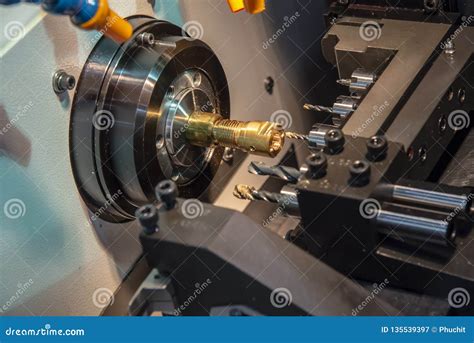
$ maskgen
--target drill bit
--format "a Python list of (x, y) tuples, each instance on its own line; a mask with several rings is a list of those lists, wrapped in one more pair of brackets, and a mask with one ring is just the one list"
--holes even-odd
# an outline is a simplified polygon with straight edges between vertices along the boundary
[(323, 112), (332, 113), (334, 112), (333, 108), (324, 106), (308, 104), (304, 104), (304, 106), (303, 106), (305, 110), (310, 110), (319, 112)]
[(288, 182), (293, 183), (297, 182), (301, 174), (298, 169), (290, 167), (277, 165), (278, 166), (269, 166), (261, 162), (251, 162), (248, 168), (248, 171), (253, 174), (268, 176), (273, 176), (278, 177)]
[(308, 136), (303, 134), (292, 132), (286, 131), (285, 133), (285, 137), (289, 139), (302, 140), (308, 141)]
[(257, 191), (254, 187), (241, 184), (239, 184), (234, 187), (233, 195), (238, 198), (244, 200), (260, 200), (273, 203), (279, 203), (283, 199), (284, 195), (278, 193), (274, 193), (265, 191)]

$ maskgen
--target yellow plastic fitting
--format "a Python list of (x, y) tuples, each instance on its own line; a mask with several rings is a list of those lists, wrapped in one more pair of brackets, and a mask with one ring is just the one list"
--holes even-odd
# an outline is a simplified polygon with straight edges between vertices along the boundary
[(129, 39), (133, 33), (133, 28), (131, 24), (121, 17), (109, 7), (107, 0), (100, 0), (99, 7), (93, 18), (81, 25), (82, 28), (88, 30), (96, 30), (108, 37), (119, 43), (121, 43)]
[(252, 14), (262, 13), (265, 9), (265, 0), (228, 0), (228, 3), (233, 13), (243, 10), (247, 10), (246, 11)]

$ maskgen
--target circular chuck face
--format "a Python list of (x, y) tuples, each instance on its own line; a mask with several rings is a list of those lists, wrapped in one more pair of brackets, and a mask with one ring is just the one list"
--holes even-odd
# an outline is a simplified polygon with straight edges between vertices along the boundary
[[(103, 37), (94, 48), (81, 73), (72, 107), (70, 130), (70, 155), (74, 176), (81, 195), (94, 216), (113, 222), (133, 221), (135, 211), (141, 206), (156, 200), (154, 188), (162, 180), (171, 179), (178, 185), (180, 197), (197, 197), (203, 194), (216, 173), (221, 160), (224, 147), (202, 147), (189, 144), (185, 139), (189, 116), (196, 111), (218, 113), (224, 118), (228, 118), (230, 107), (227, 83), (221, 64), (211, 49), (203, 42), (184, 36), (181, 29), (169, 23), (138, 15), (129, 19), (134, 28), (134, 36), (128, 41), (121, 45)], [(145, 42), (139, 38), (142, 33), (152, 33), (154, 41)]]

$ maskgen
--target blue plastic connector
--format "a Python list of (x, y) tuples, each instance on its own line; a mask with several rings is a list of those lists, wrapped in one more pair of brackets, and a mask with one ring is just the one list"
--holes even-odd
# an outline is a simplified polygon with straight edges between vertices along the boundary
[(100, 0), (0, 0), (0, 5), (11, 5), (21, 3), (28, 3), (41, 4), (44, 10), (52, 14), (67, 15), (71, 17), (73, 23), (80, 25), (92, 19), (96, 14), (99, 7)]
[(56, 14), (69, 15), (75, 24), (79, 25), (88, 21), (94, 17), (99, 7), (99, 0), (43, 0), (42, 5), (44, 10), (50, 13)]

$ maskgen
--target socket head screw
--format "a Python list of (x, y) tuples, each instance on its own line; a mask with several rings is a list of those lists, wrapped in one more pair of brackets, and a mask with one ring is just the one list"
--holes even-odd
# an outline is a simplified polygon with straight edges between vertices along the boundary
[(176, 205), (178, 194), (178, 189), (176, 183), (170, 180), (161, 181), (156, 187), (155, 191), (157, 199), (163, 202), (167, 210), (173, 209)]
[(53, 89), (57, 95), (59, 95), (69, 90), (75, 89), (74, 88), (76, 84), (76, 80), (74, 76), (67, 73), (67, 72), (63, 70), (59, 70), (53, 75), (52, 86), (53, 84)]
[(368, 184), (370, 180), (371, 169), (370, 165), (367, 161), (361, 160), (356, 160), (349, 168), (350, 176), (350, 185), (358, 187), (364, 186)]
[(345, 142), (345, 138), (344, 135), (340, 129), (332, 129), (327, 131), (325, 135), (325, 139), (328, 153), (332, 154), (336, 154), (342, 151), (344, 147)]
[(140, 45), (145, 46), (153, 46), (155, 43), (155, 37), (153, 33), (145, 32), (140, 34), (135, 38)]
[(305, 161), (308, 167), (307, 174), (307, 176), (313, 179), (318, 179), (326, 175), (327, 168), (328, 164), (326, 156), (321, 152), (318, 152), (307, 157)]
[(159, 216), (157, 208), (153, 205), (149, 204), (141, 207), (135, 212), (135, 215), (139, 221), (142, 226), (145, 233), (149, 235), (154, 233), (158, 230), (158, 226)]
[(373, 136), (368, 140), (367, 145), (367, 158), (371, 161), (381, 161), (385, 159), (386, 157), (388, 147), (388, 143), (385, 137), (383, 136)]

